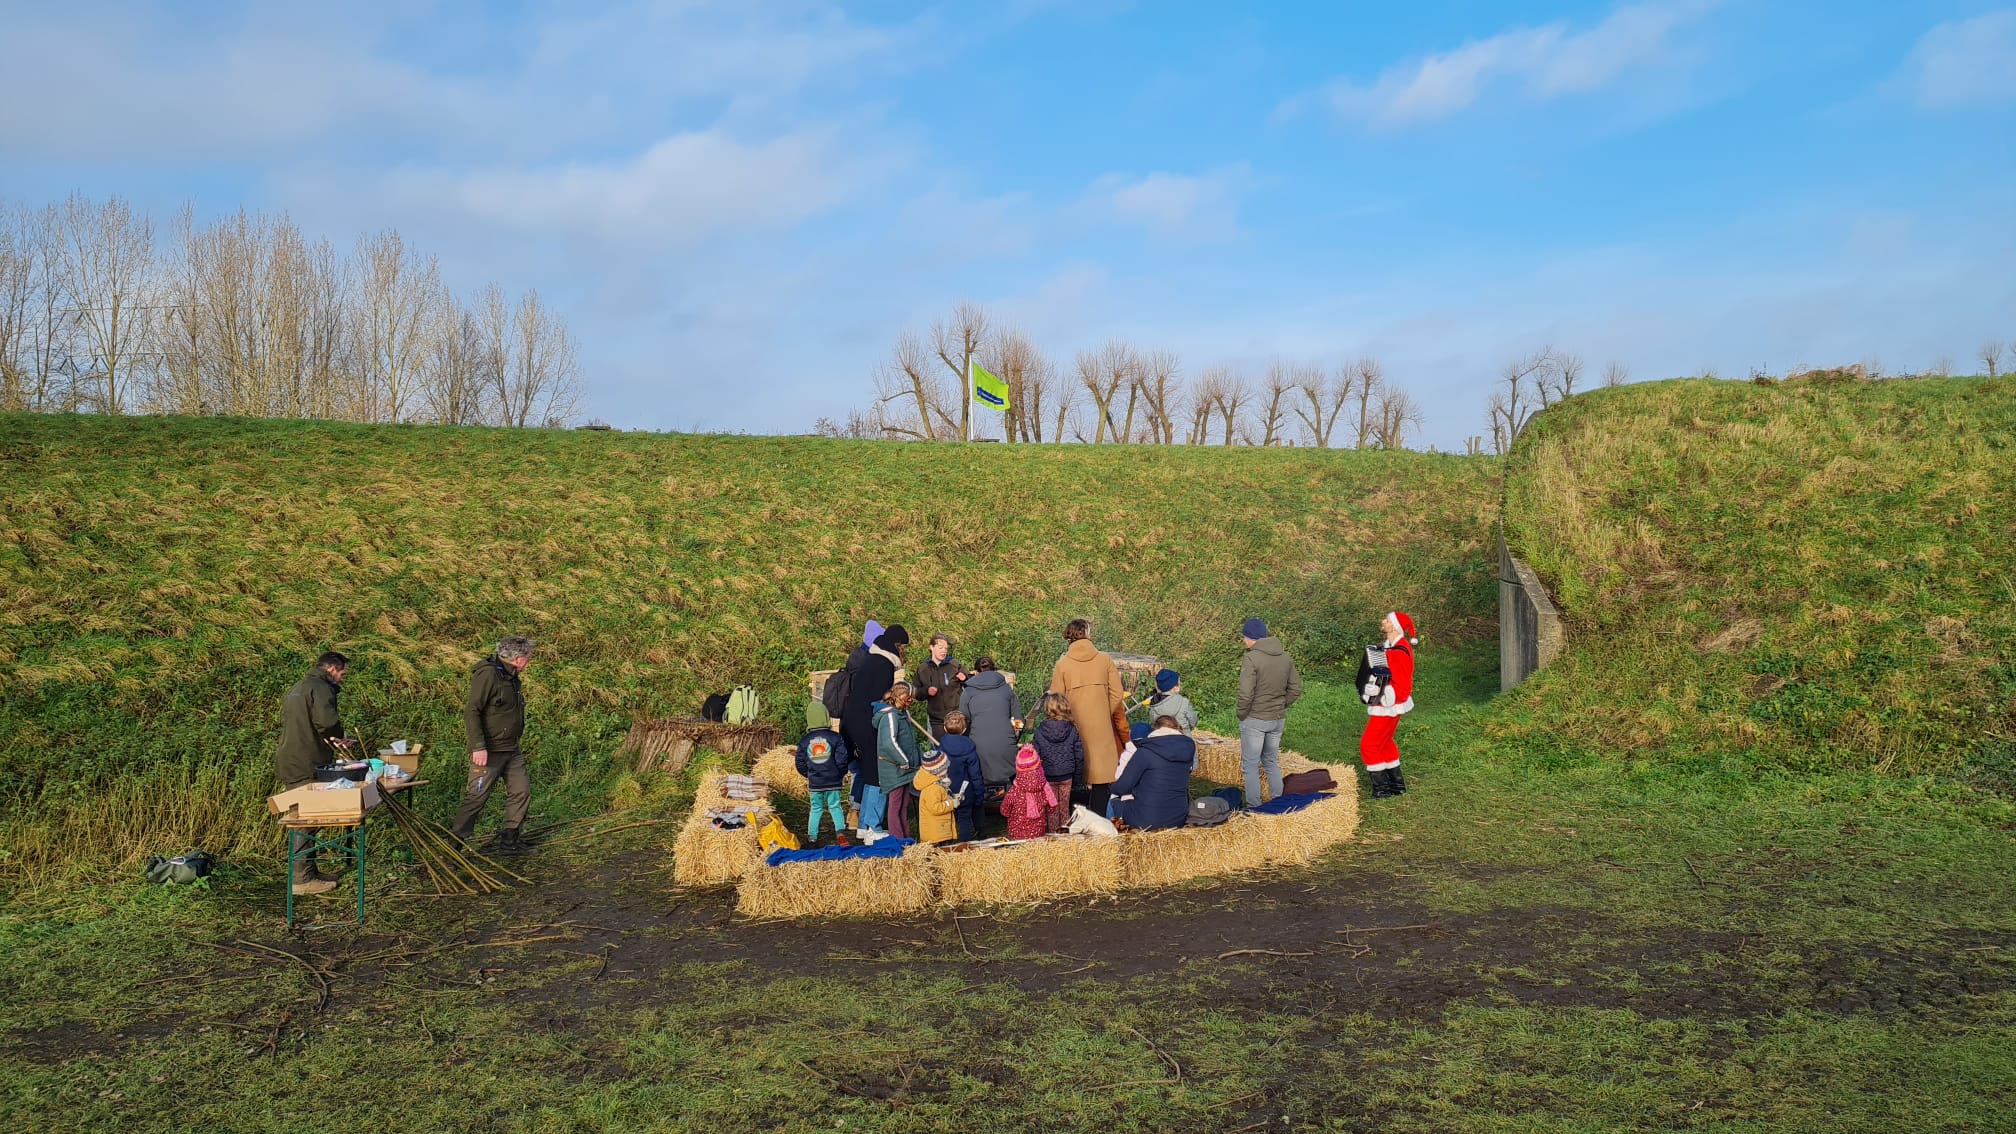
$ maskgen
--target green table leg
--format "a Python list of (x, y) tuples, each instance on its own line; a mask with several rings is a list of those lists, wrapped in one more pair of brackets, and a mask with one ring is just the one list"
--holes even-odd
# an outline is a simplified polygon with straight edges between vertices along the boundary
[(364, 923), (366, 892), (365, 886), (366, 846), (366, 826), (361, 823), (354, 830), (355, 850), (354, 854), (356, 877), (356, 923), (360, 925)]

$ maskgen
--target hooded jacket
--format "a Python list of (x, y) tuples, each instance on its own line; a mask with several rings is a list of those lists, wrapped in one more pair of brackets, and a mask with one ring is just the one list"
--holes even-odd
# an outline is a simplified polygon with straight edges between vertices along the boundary
[(1148, 702), (1147, 711), (1151, 724), (1156, 717), (1167, 715), (1177, 718), (1181, 731), (1187, 734), (1195, 730), (1198, 722), (1197, 712), (1190, 700), (1179, 692), (1159, 694)]
[(482, 749), (501, 754), (519, 751), (525, 724), (525, 711), (521, 675), (493, 654), (471, 669), (471, 689), (463, 713), (467, 745), (471, 751)]
[[(807, 779), (808, 791), (837, 790), (843, 786), (850, 764), (849, 750), (842, 736), (830, 727), (830, 718), (822, 703), (815, 699), (807, 703), (807, 731), (798, 744), (795, 756), (796, 769)], [(823, 743), (825, 750), (825, 759), (814, 759), (814, 747)]]
[(1152, 732), (1136, 744), (1135, 751), (1113, 787), (1117, 813), (1132, 827), (1146, 831), (1185, 826), (1189, 810), (1189, 782), (1196, 751), (1196, 742), (1178, 730), (1163, 729)]
[(314, 779), (314, 769), (334, 760), (334, 749), (330, 741), (345, 734), (338, 710), (340, 686), (318, 665), (289, 689), (283, 701), (280, 738), (276, 756), (276, 773), (281, 784), (290, 786)]
[(1018, 746), (1014, 722), (1021, 714), (1016, 694), (1004, 675), (996, 669), (971, 673), (960, 696), (959, 708), (969, 719), (969, 735), (978, 752), (982, 776), (988, 784), (1005, 784), (1013, 778), (1015, 753)]
[(1076, 778), (1083, 761), (1083, 744), (1076, 727), (1070, 720), (1046, 720), (1036, 728), (1033, 744), (1042, 762), (1045, 778), (1053, 782)]
[(1271, 636), (1259, 640), (1246, 650), (1241, 668), (1236, 717), (1240, 720), (1276, 721), (1285, 719), (1288, 709), (1302, 694), (1303, 690), (1296, 667), (1278, 638)]
[(939, 741), (938, 748), (948, 757), (949, 767), (946, 777), (948, 790), (956, 794), (963, 793), (966, 800), (977, 799), (983, 788), (982, 762), (971, 736), (949, 733)]
[(906, 712), (880, 700), (875, 703), (874, 729), (876, 738), (879, 773), (877, 784), (886, 793), (901, 787), (911, 786), (917, 770), (922, 764), (922, 755), (914, 725)]
[(1064, 693), (1072, 705), (1072, 718), (1083, 742), (1084, 772), (1087, 784), (1100, 785), (1114, 782), (1119, 752), (1128, 739), (1125, 698), (1118, 669), (1110, 655), (1098, 650), (1089, 639), (1075, 640), (1057, 662), (1049, 686), (1050, 691)]
[(916, 839), (923, 843), (937, 843), (956, 840), (958, 835), (955, 811), (959, 805), (955, 804), (944, 782), (928, 772), (920, 772), (915, 778), (918, 795), (919, 819)]
[(851, 678), (841, 720), (841, 731), (848, 741), (856, 775), (865, 776), (867, 783), (876, 783), (875, 759), (878, 747), (874, 718), (876, 707), (893, 687), (901, 662), (896, 652), (881, 644), (870, 648)]

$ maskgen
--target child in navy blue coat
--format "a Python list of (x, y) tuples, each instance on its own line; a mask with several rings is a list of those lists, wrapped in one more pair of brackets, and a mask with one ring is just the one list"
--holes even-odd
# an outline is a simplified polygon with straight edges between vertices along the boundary
[(818, 842), (822, 814), (830, 814), (835, 836), (844, 828), (843, 787), (849, 764), (848, 749), (840, 733), (833, 729), (828, 711), (818, 699), (811, 699), (807, 706), (807, 731), (797, 747), (795, 758), (796, 769), (806, 778), (811, 802), (807, 836), (808, 845)]
[(963, 795), (963, 801), (954, 813), (960, 842), (977, 839), (985, 793), (978, 750), (973, 740), (967, 735), (970, 723), (965, 713), (955, 710), (946, 715), (943, 722), (946, 734), (939, 740), (939, 749), (949, 759), (949, 769), (946, 777), (948, 792), (956, 797)]

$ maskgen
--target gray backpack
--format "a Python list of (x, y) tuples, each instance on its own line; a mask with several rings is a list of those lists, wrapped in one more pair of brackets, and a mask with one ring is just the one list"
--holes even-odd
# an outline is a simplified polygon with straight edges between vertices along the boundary
[(1226, 800), (1214, 795), (1193, 799), (1188, 809), (1187, 826), (1213, 826), (1223, 824), (1228, 820), (1231, 810)]

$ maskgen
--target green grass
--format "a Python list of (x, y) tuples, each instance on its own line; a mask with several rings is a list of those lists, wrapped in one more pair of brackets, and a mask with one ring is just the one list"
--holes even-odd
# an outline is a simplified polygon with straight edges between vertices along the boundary
[(1006, 668), (1042, 671), (1055, 660), (1065, 619), (1091, 616), (1106, 647), (1156, 653), (1183, 669), (1192, 692), (1224, 700), (1237, 677), (1237, 627), (1247, 615), (1266, 616), (1308, 663), (1338, 662), (1372, 634), (1379, 612), (1404, 603), (1444, 642), (1473, 641), (1490, 632), (1491, 461), (1406, 453), (916, 446), (808, 439), (641, 436), (234, 420), (0, 416), (0, 479), (10, 487), (0, 546), (0, 831), (0, 873), (36, 879), (198, 845), (239, 858), (278, 847), (256, 801), (269, 790), (279, 697), (325, 647), (354, 656), (343, 700), (347, 721), (373, 743), (405, 735), (457, 759), (468, 668), (504, 633), (531, 633), (544, 643), (528, 681), (531, 736), (548, 806), (593, 810), (616, 771), (609, 756), (633, 718), (695, 712), (705, 693), (749, 681), (763, 691), (770, 716), (796, 735), (806, 672), (838, 664), (868, 617), (954, 634), (966, 659), (992, 651)]
[[(516, 512), (465, 473), (497, 433), (248, 424), (0, 420), (0, 459), (35, 474), (0, 563), (33, 591), (0, 609), (0, 731), (19, 793), (6, 835), (60, 828), (64, 767), (84, 786), (150, 751), (133, 719), (174, 731), (183, 761), (249, 798), (264, 786), (269, 704), (310, 635), (272, 627), (317, 614), (367, 628), (339, 640), (372, 660), (355, 702), (370, 731), (440, 734), (470, 644), (522, 623), (565, 644), (534, 677), (543, 743), (537, 807), (556, 816), (620, 806), (604, 825), (682, 816), (695, 775), (634, 777), (606, 760), (630, 713), (680, 708), (729, 674), (756, 673), (781, 718), (797, 675), (865, 613), (963, 628), (1022, 667), (1047, 665), (1058, 618), (1090, 611), (1120, 648), (1151, 648), (1181, 665), (1211, 728), (1224, 732), (1235, 655), (1221, 626), (1252, 607), (1280, 624), (1311, 680), (1287, 746), (1348, 765), (1363, 716), (1346, 684), (1365, 608), (1429, 611), (1414, 713), (1400, 731), (1410, 795), (1367, 805), (1359, 838), (1309, 868), (1093, 901), (891, 922), (751, 923), (732, 919), (732, 898), (669, 889), (669, 826), (626, 830), (536, 856), (533, 889), (435, 902), (385, 862), (370, 927), (281, 936), (275, 872), (245, 853), (209, 886), (173, 890), (93, 881), (17, 888), (0, 920), (0, 1128), (598, 1130), (1988, 1131), (2016, 1128), (2016, 817), (2007, 770), (2009, 635), (2009, 384), (1659, 384), (1579, 398), (1542, 416), (1506, 466), (1513, 544), (1557, 586), (1571, 629), (1567, 655), (1534, 683), (1500, 698), (1489, 615), (1493, 464), (1396, 455), (1043, 453), (782, 441), (530, 435), (486, 466), (543, 494), (519, 521), (537, 569), (469, 568), (498, 537), (457, 505)], [(910, 485), (947, 467), (1000, 482), (991, 509), (956, 500), (934, 521), (898, 491), (872, 544), (868, 520), (798, 498), (831, 483)], [(348, 495), (307, 471), (325, 448), (366, 470), (401, 452), (427, 471)], [(937, 593), (895, 573), (940, 548), (991, 585)], [(224, 951), (240, 938), (303, 952), (334, 973), (329, 1001), (302, 966)], [(956, 543), (983, 512), (1014, 517), (989, 546)], [(875, 566), (856, 570), (793, 549), (829, 539)], [(695, 487), (745, 485), (760, 523)], [(264, 536), (261, 517), (298, 507), (320, 518)], [(319, 540), (347, 508), (372, 535)], [(136, 490), (151, 482), (176, 501), (173, 521)], [(1090, 481), (1104, 494), (1070, 514), (1069, 486)], [(735, 601), (668, 603), (665, 588)], [(178, 525), (225, 534), (177, 543)]]

